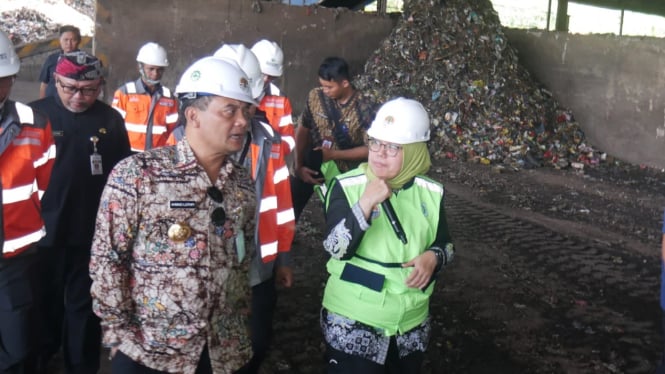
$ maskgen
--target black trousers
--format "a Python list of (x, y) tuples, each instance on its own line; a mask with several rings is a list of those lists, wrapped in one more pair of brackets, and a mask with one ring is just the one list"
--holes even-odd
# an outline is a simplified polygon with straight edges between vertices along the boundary
[[(658, 364), (656, 368), (656, 374), (665, 374), (665, 342), (662, 349), (661, 361)], [(665, 341), (665, 310), (661, 310), (661, 338)]]
[(21, 254), (14, 258), (0, 260), (0, 374), (24, 373), (26, 361), (36, 348), (36, 342), (35, 313), (38, 306), (35, 302), (36, 261), (37, 254)]
[(395, 337), (391, 337), (385, 365), (381, 365), (361, 357), (352, 355), (333, 349), (330, 345), (326, 344), (326, 366), (328, 374), (420, 374), (424, 357), (424, 352), (414, 352), (400, 359)]
[(291, 192), (294, 211), (296, 223), (298, 221), (301, 214), (308, 202), (312, 195), (314, 191), (314, 185), (303, 182), (302, 180), (294, 176), (290, 176), (289, 180), (291, 187)]
[[(112, 359), (111, 366), (111, 370), (112, 374), (168, 374), (168, 372), (156, 370), (147, 367), (138, 363), (118, 350)], [(207, 345), (203, 350), (201, 357), (196, 370), (195, 374), (213, 374)]]
[(66, 372), (72, 374), (97, 373), (100, 367), (101, 339), (100, 319), (92, 312), (92, 299), (90, 293), (92, 281), (89, 275), (90, 247), (84, 246), (40, 247), (40, 290), (43, 306), (40, 310), (40, 325), (41, 329), (40, 348), (40, 359), (43, 365), (62, 348)]
[(252, 287), (250, 324), (253, 355), (250, 361), (238, 371), (238, 373), (247, 374), (253, 374), (258, 373), (261, 364), (267, 357), (273, 335), (273, 321), (277, 300), (277, 293), (275, 285), (275, 278), (273, 277), (268, 280)]

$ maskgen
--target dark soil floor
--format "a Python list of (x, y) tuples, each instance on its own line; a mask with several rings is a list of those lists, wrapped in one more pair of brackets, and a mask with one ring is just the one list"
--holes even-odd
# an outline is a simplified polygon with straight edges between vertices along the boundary
[[(665, 175), (662, 171), (631, 166), (605, 166), (579, 171), (544, 168), (518, 171), (470, 163), (437, 161), (430, 174), (446, 186), (447, 215), (457, 249), (455, 262), (443, 272), (432, 300), (434, 331), (423, 373), (653, 373), (663, 345), (660, 334), (659, 281), (662, 211), (665, 204)], [(323, 346), (319, 326), (319, 314), (323, 288), (326, 280), (325, 255), (321, 245), (323, 222), (319, 202), (312, 200), (299, 225), (294, 246), (296, 283), (291, 289), (280, 289), (274, 347), (262, 373), (323, 373)], [(107, 360), (101, 373), (110, 373)]]
[[(630, 166), (605, 166), (579, 171), (542, 168), (517, 171), (470, 163), (438, 161), (430, 174), (446, 186), (447, 216), (458, 251), (453, 265), (446, 269), (432, 298), (432, 310), (435, 328), (425, 366), (426, 373), (652, 373), (661, 353), (660, 310), (658, 303), (662, 212), (665, 203), (665, 174), (661, 171)], [(321, 296), (326, 277), (325, 256), (321, 246), (321, 211), (317, 201), (312, 201), (299, 227), (294, 249), (297, 265), (297, 282), (293, 288), (280, 291), (275, 346), (264, 373), (323, 373), (322, 340), (318, 325)]]

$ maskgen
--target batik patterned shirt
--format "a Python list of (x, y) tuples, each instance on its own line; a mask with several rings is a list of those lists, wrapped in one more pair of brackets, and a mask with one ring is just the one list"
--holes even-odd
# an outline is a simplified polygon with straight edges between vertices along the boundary
[[(114, 346), (135, 361), (152, 369), (173, 373), (194, 373), (204, 347), (208, 347), (214, 373), (230, 373), (242, 366), (250, 358), (251, 348), (247, 327), (250, 293), (247, 270), (253, 251), (253, 224), (255, 195), (249, 174), (228, 159), (222, 167), (218, 179), (212, 183), (204, 170), (198, 163), (185, 137), (177, 145), (155, 149), (126, 158), (114, 168), (105, 187), (100, 204), (90, 266), (94, 312), (101, 318), (105, 345)], [(212, 185), (222, 192), (223, 201), (219, 202), (208, 196), (207, 191)], [(212, 219), (211, 214), (221, 207), (225, 210), (226, 221)], [(186, 233), (180, 237), (172, 235), (177, 226)]]
[[(354, 148), (365, 144), (365, 134), (376, 114), (377, 106), (373, 99), (359, 91), (355, 92), (348, 102), (343, 105), (323, 94), (321, 87), (310, 90), (308, 97), (307, 105), (299, 120), (299, 125), (310, 130), (311, 144), (313, 148), (325, 146), (329, 146), (333, 149), (338, 149), (342, 150)], [(343, 172), (354, 168), (362, 161), (354, 162), (342, 160), (335, 160), (339, 170)], [(335, 116), (338, 120), (339, 129), (335, 130)], [(328, 145), (323, 142), (330, 142)]]

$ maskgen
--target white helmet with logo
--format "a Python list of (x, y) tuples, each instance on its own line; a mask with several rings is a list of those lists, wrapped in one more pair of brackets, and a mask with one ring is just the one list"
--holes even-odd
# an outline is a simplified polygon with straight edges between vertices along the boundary
[(15, 51), (14, 45), (9, 38), (4, 32), (0, 31), (0, 77), (4, 77), (13, 76), (17, 74), (20, 68), (20, 60), (18, 56)]
[(150, 65), (162, 67), (167, 67), (169, 64), (166, 51), (163, 47), (156, 43), (152, 42), (148, 42), (142, 46), (139, 50), (136, 60), (138, 62)]
[(283, 52), (277, 43), (263, 39), (259, 41), (252, 46), (251, 51), (255, 54), (259, 61), (262, 72), (267, 75), (277, 77), (283, 76), (283, 61), (284, 57)]
[(400, 97), (384, 103), (378, 111), (375, 118), (367, 132), (368, 136), (384, 141), (399, 144), (408, 144), (428, 141), (430, 137), (430, 123), (428, 114), (424, 107), (416, 100)]
[(196, 61), (186, 69), (176, 87), (175, 92), (180, 98), (194, 98), (204, 95), (212, 95), (225, 97), (256, 105), (249, 86), (249, 80), (247, 76), (238, 65), (228, 60), (209, 56)]
[(262, 72), (257, 57), (248, 48), (241, 44), (225, 44), (214, 53), (214, 57), (232, 60), (246, 73), (249, 79), (249, 84), (253, 97), (256, 99), (260, 98), (264, 91), (264, 85)]

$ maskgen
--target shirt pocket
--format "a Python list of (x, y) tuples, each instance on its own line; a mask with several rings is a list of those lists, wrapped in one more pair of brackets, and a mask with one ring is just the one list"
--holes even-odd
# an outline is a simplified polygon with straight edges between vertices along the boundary
[(186, 345), (191, 344), (192, 339), (202, 334), (206, 324), (202, 322), (185, 324), (172, 321), (164, 320), (156, 323), (144, 324), (141, 327), (141, 334), (144, 342), (143, 347), (146, 351), (152, 353), (173, 355), (182, 351)]

